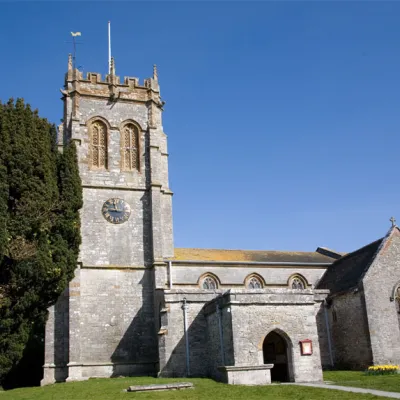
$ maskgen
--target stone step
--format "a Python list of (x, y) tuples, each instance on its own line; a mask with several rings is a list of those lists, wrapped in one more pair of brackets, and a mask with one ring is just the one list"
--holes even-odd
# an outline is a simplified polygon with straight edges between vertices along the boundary
[(175, 383), (163, 384), (139, 385), (135, 386), (131, 386), (126, 390), (129, 392), (134, 392), (155, 391), (176, 390), (194, 388), (194, 387), (193, 383), (187, 382), (179, 382)]

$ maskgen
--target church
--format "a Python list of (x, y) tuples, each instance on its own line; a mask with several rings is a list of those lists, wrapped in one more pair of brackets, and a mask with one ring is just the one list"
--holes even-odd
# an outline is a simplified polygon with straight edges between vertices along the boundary
[(267, 384), (272, 381), (305, 382), (322, 381), (322, 368), (364, 368), (373, 364), (400, 364), (400, 232), (394, 221), (386, 235), (362, 248), (347, 254), (320, 247), (313, 252), (225, 250), (173, 247), (172, 191), (169, 185), (167, 137), (163, 130), (162, 119), (163, 105), (156, 66), (151, 77), (141, 82), (136, 77), (117, 77), (113, 58), (107, 76), (89, 72), (85, 77), (74, 65), (70, 55), (62, 96), (64, 114), (58, 140), (60, 151), (65, 143), (72, 140), (76, 143), (84, 200), (81, 212), (81, 229), (82, 241), (79, 260), (74, 277), (55, 305), (50, 307), (45, 336), (45, 358), (43, 384), (92, 378), (143, 375), (174, 377), (209, 377), (231, 384)]

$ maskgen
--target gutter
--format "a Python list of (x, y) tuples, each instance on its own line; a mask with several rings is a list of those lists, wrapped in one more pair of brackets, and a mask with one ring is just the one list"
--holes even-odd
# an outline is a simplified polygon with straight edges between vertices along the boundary
[(321, 262), (320, 263), (294, 262), (274, 262), (266, 261), (262, 262), (250, 261), (215, 261), (193, 260), (173, 260), (174, 264), (195, 264), (214, 265), (218, 264), (229, 265), (273, 265), (281, 266), (283, 265), (294, 266), (330, 266), (333, 262), (329, 263), (325, 263)]
[(190, 377), (190, 361), (189, 340), (188, 334), (187, 313), (187, 308), (188, 308), (186, 299), (184, 296), (183, 300), (182, 305), (184, 325), (183, 327), (184, 329), (185, 345), (186, 355), (186, 377)]
[(173, 285), (171, 272), (172, 268), (172, 261), (168, 261), (167, 267), (168, 269), (167, 273), (168, 273), (169, 289), (172, 289)]

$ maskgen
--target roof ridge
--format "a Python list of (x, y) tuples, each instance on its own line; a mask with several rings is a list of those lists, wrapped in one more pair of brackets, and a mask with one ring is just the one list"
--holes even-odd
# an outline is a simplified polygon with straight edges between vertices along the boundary
[(381, 239), (381, 242), (370, 261), (366, 266), (362, 273), (358, 282), (362, 281), (368, 272), (371, 266), (374, 262), (381, 251), (385, 246), (387, 242), (392, 235), (395, 229), (399, 230), (399, 228), (395, 225), (393, 225), (388, 231), (386, 235)]
[(337, 263), (337, 262), (351, 257), (362, 251), (366, 248), (375, 244), (380, 241), (381, 241), (386, 237), (383, 237), (381, 238), (369, 243), (370, 244), (365, 245), (362, 247), (357, 249), (352, 252), (344, 254), (342, 257), (334, 261), (333, 265)]

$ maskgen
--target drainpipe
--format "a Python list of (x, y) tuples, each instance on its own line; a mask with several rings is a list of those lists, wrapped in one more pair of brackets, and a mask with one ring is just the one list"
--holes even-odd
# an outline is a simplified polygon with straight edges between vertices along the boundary
[(168, 269), (169, 285), (169, 289), (172, 289), (173, 285), (172, 278), (172, 273), (171, 275), (172, 269), (172, 261), (168, 261)]
[(184, 320), (184, 333), (185, 337), (186, 357), (186, 376), (189, 377), (190, 375), (190, 364), (189, 345), (189, 341), (187, 327), (187, 305), (186, 298), (183, 298), (183, 303), (182, 307)]
[(327, 302), (325, 298), (324, 303), (324, 311), (325, 321), (327, 333), (328, 344), (329, 354), (331, 365), (332, 369), (334, 366), (333, 353), (332, 349), (331, 334), (330, 330), (328, 314), (327, 307)]
[(218, 320), (219, 330), (220, 342), (220, 346), (221, 356), (222, 366), (225, 366), (224, 347), (223, 335), (222, 318), (222, 311), (217, 301), (216, 305), (216, 309)]

